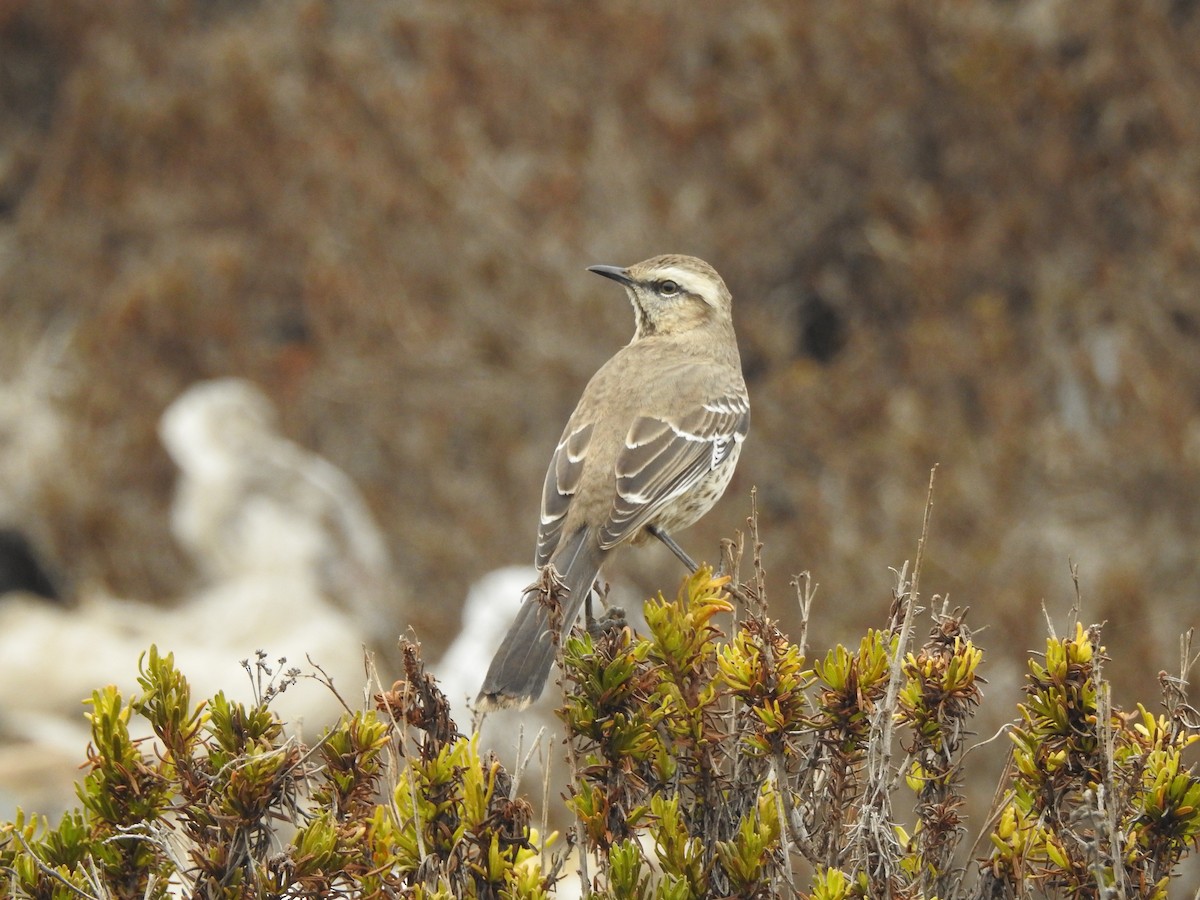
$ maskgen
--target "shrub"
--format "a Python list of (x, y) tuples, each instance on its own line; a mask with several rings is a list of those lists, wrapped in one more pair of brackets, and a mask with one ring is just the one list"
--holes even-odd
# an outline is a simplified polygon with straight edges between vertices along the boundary
[[(915, 643), (919, 566), (898, 572), (889, 621), (850, 648), (838, 645), (813, 661), (769, 617), (757, 553), (749, 582), (740, 581), (741, 544), (727, 543), (722, 576), (705, 567), (685, 580), (674, 600), (656, 596), (646, 605), (647, 636), (618, 625), (575, 632), (563, 642), (563, 720), (573, 777), (565, 802), (576, 824), (564, 841), (531, 828), (531, 805), (511, 792), (510, 774), (451, 721), (448, 704), (411, 644), (404, 644), (405, 678), (376, 696), (375, 708), (349, 712), (310, 748), (289, 735), (270, 703), (296, 676), (256, 660), (257, 702), (247, 706), (220, 695), (197, 703), (171, 656), (152, 646), (140, 661), (140, 693), (127, 701), (111, 686), (92, 694), (88, 772), (78, 787), (80, 806), (55, 825), (22, 813), (0, 827), (0, 881), (7, 896), (43, 898), (246, 897), (542, 898), (552, 896), (573, 849), (581, 875), (598, 898), (767, 898), (1166, 897), (1172, 873), (1200, 836), (1200, 781), (1183, 758), (1200, 725), (1178, 679), (1165, 678), (1165, 714), (1115, 709), (1104, 674), (1100, 628), (1076, 624), (1029, 662), (1025, 696), (1007, 733), (1013, 745), (986, 831), (991, 850), (976, 860), (964, 859), (963, 765), (972, 719), (980, 704), (982, 655), (960, 610), (938, 609), (923, 642)], [(133, 715), (148, 722), (154, 741), (130, 739)], [(812, 597), (806, 578), (796, 580), (806, 617)]]

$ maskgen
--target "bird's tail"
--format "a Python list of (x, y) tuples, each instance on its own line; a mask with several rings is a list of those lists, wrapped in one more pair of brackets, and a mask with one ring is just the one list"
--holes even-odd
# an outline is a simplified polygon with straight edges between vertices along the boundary
[[(556, 644), (550, 623), (550, 610), (544, 602), (540, 585), (526, 592), (518, 613), (492, 660), (475, 704), (483, 711), (502, 708), (525, 708), (542, 693), (555, 657)], [(598, 574), (603, 554), (590, 529), (582, 528), (561, 544), (551, 561), (564, 588), (559, 594), (562, 611), (560, 634), (565, 636), (569, 632)]]

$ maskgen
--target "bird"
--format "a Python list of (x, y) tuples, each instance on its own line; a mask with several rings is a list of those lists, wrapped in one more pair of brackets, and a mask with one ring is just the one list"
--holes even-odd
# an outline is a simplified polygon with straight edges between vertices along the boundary
[[(482, 713), (501, 708), (525, 708), (542, 693), (554, 660), (557, 636), (569, 632), (602, 567), (616, 548), (658, 538), (693, 572), (698, 566), (671, 536), (696, 522), (717, 502), (729, 484), (750, 426), (750, 408), (732, 320), (730, 292), (715, 268), (702, 260), (686, 255), (660, 255), (627, 267), (594, 264), (589, 271), (622, 284), (635, 312), (635, 335), (589, 381), (552, 455), (543, 487), (535, 555), (541, 582), (527, 589), (517, 614), (487, 670), (475, 707)], [(561, 615), (552, 617), (547, 592), (559, 599)]]

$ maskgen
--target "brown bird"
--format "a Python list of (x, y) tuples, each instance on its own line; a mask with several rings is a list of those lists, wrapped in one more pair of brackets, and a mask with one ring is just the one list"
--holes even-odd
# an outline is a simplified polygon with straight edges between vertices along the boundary
[[(708, 263), (690, 256), (665, 254), (626, 268), (598, 265), (588, 270), (622, 283), (635, 311), (636, 329), (632, 340), (597, 371), (589, 382), (556, 447), (545, 479), (534, 564), (543, 572), (550, 566), (560, 582), (561, 634), (568, 633), (608, 556), (619, 546), (642, 543), (651, 535), (662, 541), (693, 571), (697, 566), (670, 536), (695, 522), (715, 504), (728, 485), (749, 427), (750, 411), (732, 320), (730, 291)], [(481, 710), (526, 706), (541, 694), (555, 655), (555, 637), (541, 587), (529, 588), (516, 618), (493, 659), (476, 702)]]

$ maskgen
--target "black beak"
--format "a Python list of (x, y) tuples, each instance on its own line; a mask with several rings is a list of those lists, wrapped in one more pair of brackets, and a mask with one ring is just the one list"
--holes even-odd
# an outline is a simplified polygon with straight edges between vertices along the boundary
[(592, 265), (587, 270), (618, 282), (626, 286), (632, 286), (633, 281), (628, 274), (626, 269), (621, 267), (608, 265)]

